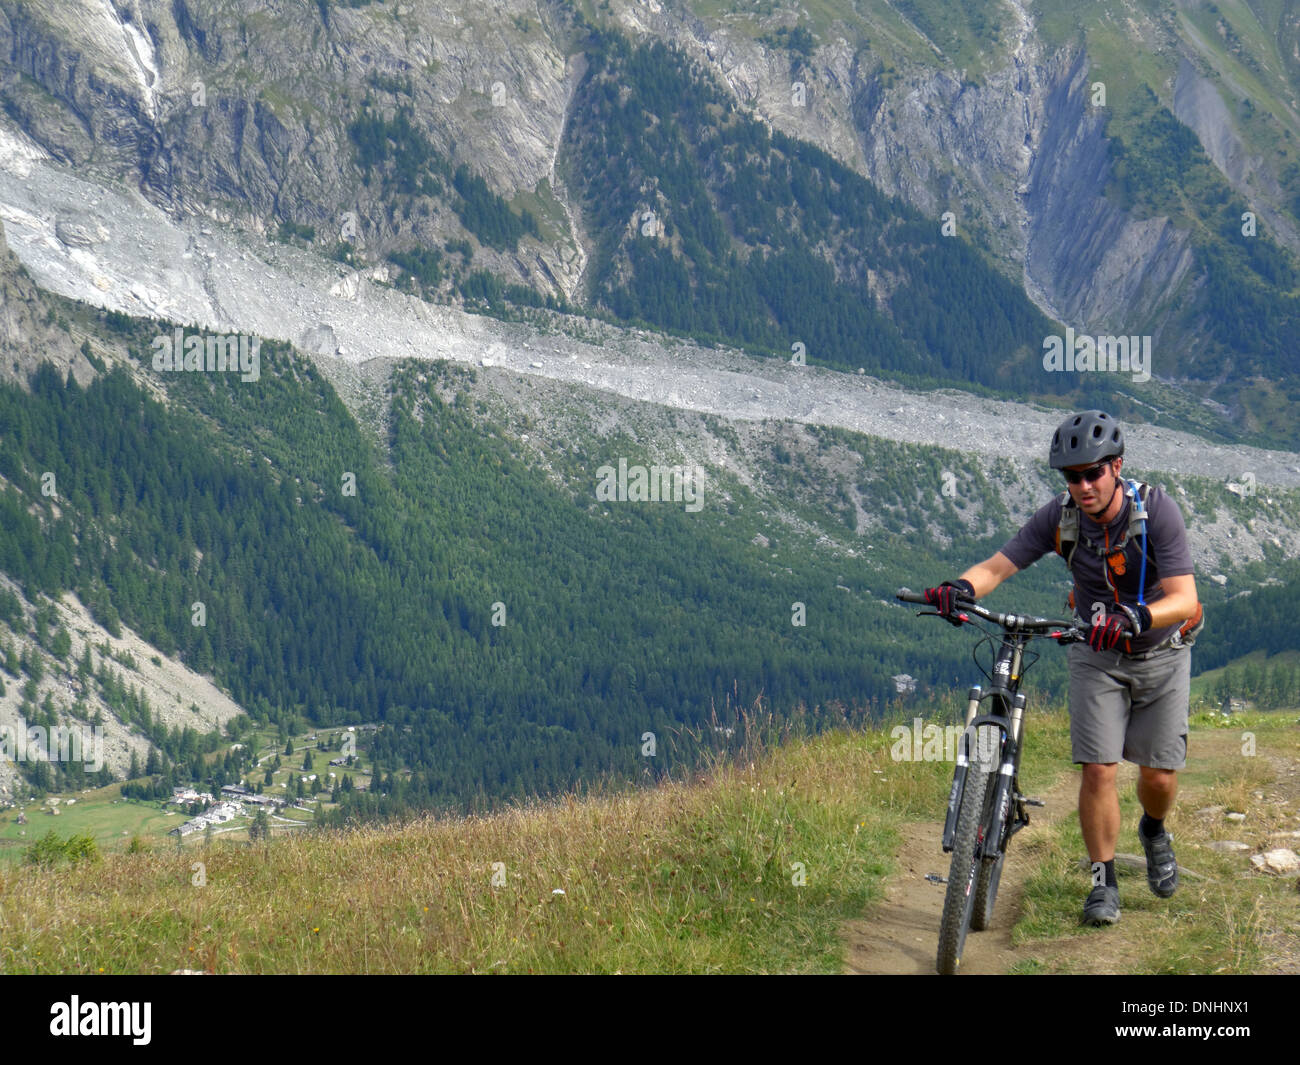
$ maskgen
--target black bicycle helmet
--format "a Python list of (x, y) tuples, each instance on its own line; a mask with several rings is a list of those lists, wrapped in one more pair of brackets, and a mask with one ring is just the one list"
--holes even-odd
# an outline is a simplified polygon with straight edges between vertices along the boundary
[(1092, 410), (1074, 415), (1062, 422), (1054, 434), (1049, 453), (1049, 461), (1052, 468), (1057, 470), (1078, 465), (1094, 465), (1106, 459), (1122, 456), (1124, 452), (1124, 436), (1118, 422), (1103, 411)]

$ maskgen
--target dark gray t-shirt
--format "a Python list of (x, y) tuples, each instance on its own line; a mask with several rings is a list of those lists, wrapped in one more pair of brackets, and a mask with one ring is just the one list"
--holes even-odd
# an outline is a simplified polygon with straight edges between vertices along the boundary
[[(1117, 601), (1131, 607), (1137, 605), (1142, 551), (1142, 536), (1131, 537), (1124, 550), (1123, 574), (1107, 564), (1105, 558), (1086, 547), (1088, 542), (1101, 546), (1117, 544), (1127, 531), (1132, 500), (1126, 495), (1124, 505), (1114, 519), (1104, 528), (1080, 510), (1079, 515), (1080, 541), (1072, 562), (1076, 611), (1085, 622), (1091, 622), (1094, 603), (1103, 603), (1110, 609)], [(1149, 604), (1161, 598), (1160, 578), (1193, 574), (1193, 567), (1180, 508), (1159, 486), (1152, 485), (1147, 498), (1147, 558), (1145, 601)], [(1047, 553), (1055, 551), (1055, 540), (1064, 497), (1059, 495), (1039, 509), (1001, 551), (1019, 569), (1023, 569)], [(1131, 652), (1138, 653), (1156, 647), (1178, 627), (1174, 625), (1150, 630), (1132, 641)]]

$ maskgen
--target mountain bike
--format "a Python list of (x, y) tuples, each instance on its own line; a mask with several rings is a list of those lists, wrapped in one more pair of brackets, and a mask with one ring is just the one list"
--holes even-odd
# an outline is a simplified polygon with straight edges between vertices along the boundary
[[(990, 611), (964, 596), (959, 601), (961, 624), (974, 624), (971, 615), (1001, 628), (1000, 643), (990, 630), (976, 644), (971, 655), (989, 683), (988, 692), (979, 684), (969, 689), (965, 731), (960, 740), (943, 833), (943, 852), (952, 854), (940, 930), (936, 965), (938, 972), (949, 976), (958, 970), (968, 929), (985, 930), (991, 922), (1009, 838), (1030, 823), (1026, 807), (1045, 805), (1020, 793), (1018, 774), (1023, 746), (1023, 721), (1027, 698), (1020, 687), (1024, 674), (1040, 655), (1025, 649), (1033, 638), (1051, 638), (1064, 645), (1087, 640), (1087, 631), (1068, 621)], [(995, 648), (991, 673), (983, 668), (978, 657), (979, 648), (986, 643)], [(895, 594), (899, 601), (927, 605), (924, 597), (905, 588)], [(918, 616), (944, 616), (934, 612), (922, 612)], [(983, 701), (989, 702), (985, 713), (978, 712)]]

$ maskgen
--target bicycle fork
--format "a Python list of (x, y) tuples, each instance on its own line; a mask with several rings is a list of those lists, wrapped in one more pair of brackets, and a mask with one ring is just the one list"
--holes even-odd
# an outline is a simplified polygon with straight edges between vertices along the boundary
[(982, 696), (981, 686), (975, 685), (969, 690), (965, 729), (958, 744), (953, 782), (950, 791), (942, 839), (942, 851), (949, 854), (953, 849), (955, 830), (969, 766), (970, 737), (972, 733), (972, 724), (976, 717)]
[[(1015, 780), (1020, 733), (1026, 701), (1026, 694), (1018, 692), (1014, 695), (1009, 733), (1004, 739), (1002, 760), (997, 774), (989, 825), (986, 837), (985, 859), (994, 859), (1002, 853), (1011, 835), (1029, 823), (1023, 802), (1018, 793)], [(1015, 817), (1011, 818), (1013, 796), (1015, 800)]]
[[(969, 772), (971, 736), (978, 736), (977, 728), (984, 725), (997, 727), (1001, 737), (998, 765), (982, 850), (984, 860), (994, 860), (1003, 853), (1010, 836), (1030, 823), (1024, 805), (1043, 805), (1040, 801), (1026, 798), (1018, 793), (1016, 774), (1026, 695), (1020, 691), (1013, 694), (1010, 719), (999, 715), (978, 715), (978, 707), (983, 695), (979, 685), (970, 688), (965, 730), (958, 748), (956, 766), (948, 803), (941, 847), (946, 854), (952, 851), (958, 816)], [(979, 751), (980, 761), (992, 761), (991, 752)]]

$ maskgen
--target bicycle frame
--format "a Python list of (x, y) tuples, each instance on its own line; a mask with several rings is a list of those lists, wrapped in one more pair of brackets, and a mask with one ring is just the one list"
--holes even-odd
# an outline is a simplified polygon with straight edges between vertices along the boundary
[[(989, 692), (976, 685), (969, 690), (965, 729), (959, 749), (946, 815), (942, 843), (945, 854), (953, 850), (956, 825), (964, 794), (970, 762), (971, 737), (978, 734), (982, 725), (998, 727), (1001, 737), (992, 803), (983, 820), (987, 828), (982, 859), (994, 862), (1003, 854), (1010, 836), (1029, 823), (1018, 788), (1018, 770), (1022, 745), (1022, 730), (1027, 698), (1020, 690), (1024, 651), (1030, 639), (1043, 636), (1083, 638), (1072, 622), (1056, 621), (1032, 616), (991, 612), (971, 601), (962, 608), (1002, 628), (1001, 642), (994, 659)], [(904, 602), (925, 602), (924, 598), (902, 588), (895, 597)], [(989, 700), (989, 712), (979, 715), (980, 702)], [(1043, 631), (1054, 628), (1060, 630), (1054, 633)]]
[[(986, 840), (994, 844), (984, 849), (983, 860), (992, 861), (1002, 854), (1011, 835), (1029, 822), (1020, 802), (1016, 801), (1016, 818), (1008, 825), (1012, 797), (1019, 795), (1018, 778), (1023, 720), (1027, 697), (1019, 690), (1024, 648), (1030, 637), (1023, 633), (1005, 632), (994, 662), (992, 687), (985, 693), (978, 684), (969, 691), (965, 731), (959, 746), (942, 839), (943, 852), (950, 854), (971, 758), (971, 738), (980, 736), (980, 726), (993, 726), (999, 729), (998, 770)], [(979, 704), (989, 700), (989, 713), (978, 714)], [(992, 753), (980, 750), (981, 764)]]

